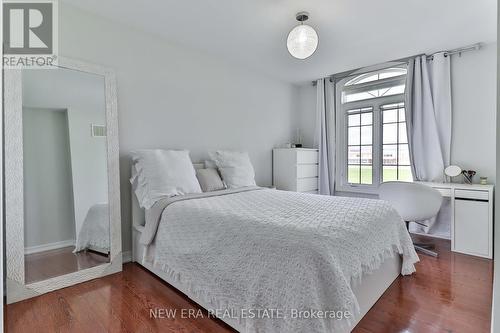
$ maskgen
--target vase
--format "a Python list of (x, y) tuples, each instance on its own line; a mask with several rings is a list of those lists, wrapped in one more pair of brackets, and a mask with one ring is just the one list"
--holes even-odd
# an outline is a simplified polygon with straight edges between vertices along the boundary
[(462, 174), (464, 178), (464, 183), (468, 184), (472, 184), (474, 175), (476, 174), (476, 171), (472, 170), (464, 170), (463, 169)]

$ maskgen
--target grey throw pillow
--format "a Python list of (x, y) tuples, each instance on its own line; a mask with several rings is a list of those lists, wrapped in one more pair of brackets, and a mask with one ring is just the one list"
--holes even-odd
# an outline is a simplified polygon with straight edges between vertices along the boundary
[(217, 169), (211, 168), (206, 169), (200, 169), (196, 170), (196, 176), (199, 182), (201, 188), (203, 192), (207, 192), (225, 189), (225, 187), (219, 174)]

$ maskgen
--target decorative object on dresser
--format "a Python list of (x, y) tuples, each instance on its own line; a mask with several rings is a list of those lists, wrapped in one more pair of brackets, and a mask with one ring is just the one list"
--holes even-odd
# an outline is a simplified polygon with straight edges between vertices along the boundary
[(302, 137), (301, 133), (300, 128), (297, 128), (296, 133), (296, 143), (294, 144), (294, 148), (302, 148), (303, 146), (302, 141)]
[(279, 190), (285, 190), (318, 194), (318, 149), (298, 148), (277, 148), (273, 150), (273, 184)]
[(451, 181), (453, 177), (456, 177), (462, 174), (462, 170), (459, 166), (453, 165), (447, 166), (444, 170), (445, 175), (447, 176), (449, 181)]
[(476, 174), (476, 171), (472, 170), (464, 170), (463, 169), (462, 174), (464, 178), (464, 182), (467, 184), (472, 184), (473, 180), (473, 178)]

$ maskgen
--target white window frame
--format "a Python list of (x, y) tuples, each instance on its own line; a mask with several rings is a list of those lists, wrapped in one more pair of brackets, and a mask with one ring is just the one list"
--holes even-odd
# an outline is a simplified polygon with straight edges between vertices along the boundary
[[(339, 192), (350, 192), (370, 194), (378, 194), (378, 188), (382, 181), (382, 123), (381, 106), (389, 104), (401, 103), (405, 101), (404, 94), (385, 96), (350, 102), (342, 104), (342, 90), (345, 83), (352, 79), (352, 76), (339, 81), (336, 86), (336, 147), (335, 190)], [(355, 109), (367, 108), (368, 107), (373, 108), (373, 113), (372, 124), (373, 128), (372, 133), (372, 166), (373, 170), (372, 179), (372, 184), (350, 184), (347, 180), (347, 163), (348, 159), (347, 136), (347, 111)], [(378, 86), (370, 82), (372, 86), (376, 88)]]

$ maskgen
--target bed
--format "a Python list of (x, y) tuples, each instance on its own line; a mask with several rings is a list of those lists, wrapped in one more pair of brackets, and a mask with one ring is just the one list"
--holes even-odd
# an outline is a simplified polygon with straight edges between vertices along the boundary
[[(253, 187), (236, 190), (226, 190), (216, 193), (189, 195), (161, 200), (146, 212), (140, 208), (136, 196), (132, 194), (133, 234), (133, 260), (155, 274), (220, 319), (241, 332), (349, 332), (368, 311), (394, 280), (401, 274), (411, 274), (418, 259), (403, 221), (389, 205), (381, 201), (355, 198), (328, 197)], [(341, 227), (333, 226), (326, 222), (331, 214)], [(195, 168), (203, 168), (203, 164), (195, 164)]]

